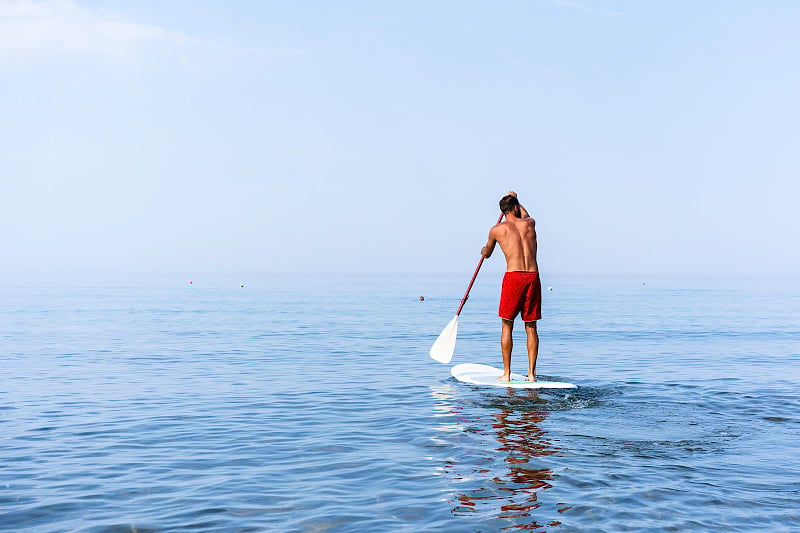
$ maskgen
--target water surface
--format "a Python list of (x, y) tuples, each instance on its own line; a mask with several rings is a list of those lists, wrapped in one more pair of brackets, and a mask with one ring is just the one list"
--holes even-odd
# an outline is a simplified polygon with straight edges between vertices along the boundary
[[(652, 280), (545, 277), (544, 317), (541, 323), (540, 377), (575, 382), (580, 389), (546, 393), (480, 388), (453, 381), (448, 368), (429, 359), (427, 349), (454, 313), (469, 273), (461, 276), (337, 276), (313, 279), (280, 275), (247, 282), (167, 283), (162, 281), (4, 286), (0, 291), (0, 531), (576, 531), (800, 531), (800, 460), (795, 450), (800, 434), (800, 290), (796, 283), (749, 280)], [(497, 279), (481, 277), (462, 315), (454, 362), (498, 363)], [(523, 328), (518, 324), (513, 368), (525, 371)]]

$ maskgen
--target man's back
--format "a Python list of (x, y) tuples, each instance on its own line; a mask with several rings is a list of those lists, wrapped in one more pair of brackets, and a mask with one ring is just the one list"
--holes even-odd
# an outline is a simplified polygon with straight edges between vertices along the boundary
[(498, 242), (505, 256), (507, 264), (507, 271), (538, 272), (537, 253), (537, 240), (534, 219), (529, 217), (521, 218), (509, 214), (505, 221), (494, 226), (490, 232), (490, 237)]
[(539, 344), (537, 321), (541, 319), (541, 283), (539, 277), (537, 259), (537, 238), (535, 228), (535, 222), (518, 200), (515, 192), (510, 192), (499, 201), (499, 208), (506, 218), (505, 222), (499, 223), (490, 229), (487, 242), (481, 250), (481, 255), (485, 258), (491, 257), (496, 244), (500, 244), (506, 259), (507, 267), (502, 284), (498, 316), (502, 319), (501, 346), (503, 361), (503, 372), (498, 381), (509, 381), (511, 374), (510, 366), (513, 343), (512, 333), (515, 318), (521, 313), (526, 329), (528, 357), (528, 381), (535, 381), (535, 368)]

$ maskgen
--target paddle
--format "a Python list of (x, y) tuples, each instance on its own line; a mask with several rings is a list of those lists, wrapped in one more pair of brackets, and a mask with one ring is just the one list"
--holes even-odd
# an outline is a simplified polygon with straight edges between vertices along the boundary
[[(430, 349), (429, 353), (432, 358), (437, 361), (445, 364), (451, 361), (454, 351), (456, 340), (459, 316), (468, 298), (469, 293), (481, 267), (484, 260), (482, 256), (472, 277), (458, 309), (455, 315), (442, 331)], [(501, 214), (497, 221), (498, 224), (502, 221), (503, 215)]]

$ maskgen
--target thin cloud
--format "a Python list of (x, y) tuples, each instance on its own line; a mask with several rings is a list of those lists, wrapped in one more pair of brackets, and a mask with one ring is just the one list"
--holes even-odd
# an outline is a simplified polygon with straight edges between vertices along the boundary
[(8, 63), (24, 62), (58, 54), (87, 54), (107, 57), (117, 60), (128, 60), (143, 47), (153, 44), (184, 44), (189, 40), (183, 33), (158, 26), (127, 21), (80, 7), (71, 0), (0, 0), (0, 61)]
[(590, 6), (586, 3), (575, 0), (555, 0), (555, 4), (558, 6), (577, 10), (586, 12), (591, 10)]
[(124, 20), (119, 17), (82, 7), (72, 0), (0, 0), (0, 63), (24, 63), (57, 55), (94, 55), (121, 62), (128, 62), (149, 47), (176, 47), (189, 45), (211, 49), (278, 55), (293, 55), (300, 52), (240, 47), (234, 43), (199, 39), (187, 35), (179, 31), (155, 25)]

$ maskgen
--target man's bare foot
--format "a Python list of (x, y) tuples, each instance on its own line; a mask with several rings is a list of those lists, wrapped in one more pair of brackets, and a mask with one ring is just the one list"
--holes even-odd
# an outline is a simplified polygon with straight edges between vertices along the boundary
[(526, 379), (526, 381), (531, 382), (537, 382), (535, 374), (532, 376), (531, 377), (530, 373)]
[(509, 382), (510, 380), (510, 374), (502, 374), (498, 379), (497, 377), (497, 381), (502, 382)]

